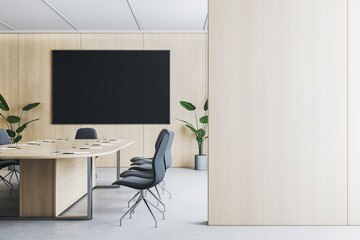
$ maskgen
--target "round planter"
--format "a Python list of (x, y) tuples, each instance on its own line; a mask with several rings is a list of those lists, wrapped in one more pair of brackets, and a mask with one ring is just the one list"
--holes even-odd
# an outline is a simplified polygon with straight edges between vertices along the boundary
[(207, 155), (195, 155), (195, 170), (203, 171), (207, 170)]

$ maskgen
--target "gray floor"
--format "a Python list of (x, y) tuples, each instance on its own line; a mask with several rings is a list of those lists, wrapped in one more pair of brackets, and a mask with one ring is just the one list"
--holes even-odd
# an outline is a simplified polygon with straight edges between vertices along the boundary
[[(94, 191), (94, 219), (89, 221), (0, 221), (0, 239), (98, 239), (102, 240), (109, 239), (183, 239), (187, 240), (194, 239), (245, 239), (250, 240), (257, 239), (296, 240), (305, 239), (328, 240), (359, 239), (360, 233), (360, 227), (311, 227), (307, 226), (291, 227), (244, 227), (238, 226), (210, 227), (206, 225), (207, 217), (207, 172), (199, 172), (189, 169), (169, 169), (166, 179), (167, 186), (173, 194), (173, 199), (168, 199), (165, 194), (164, 199), (167, 208), (165, 221), (159, 220), (157, 230), (153, 226), (153, 221), (144, 204), (140, 205), (135, 214), (133, 219), (125, 219), (121, 228), (119, 224), (119, 218), (127, 209), (127, 201), (136, 191), (124, 187), (117, 189), (100, 189)], [(97, 181), (101, 184), (112, 182), (116, 169), (98, 169), (98, 177)], [(65, 215), (85, 212), (85, 198), (69, 211)], [(0, 183), (0, 195), (4, 194), (4, 187)], [(160, 215), (156, 213), (160, 220)]]

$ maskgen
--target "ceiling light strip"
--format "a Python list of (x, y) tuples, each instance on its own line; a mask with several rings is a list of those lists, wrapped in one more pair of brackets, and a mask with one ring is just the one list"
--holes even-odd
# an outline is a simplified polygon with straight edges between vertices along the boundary
[(13, 31), (15, 31), (17, 30), (7, 24), (1, 21), (0, 20), (0, 24)]
[(203, 28), (204, 31), (207, 30), (208, 24), (208, 15), (207, 13), (206, 17)]
[(46, 0), (41, 0), (49, 7), (64, 20), (70, 25), (71, 25), (71, 27), (78, 31), (79, 31), (79, 28), (75, 25), (63, 14), (52, 4)]
[(144, 29), (143, 28), (139, 15), (138, 15), (134, 5), (132, 1), (133, 0), (127, 0), (128, 5), (131, 11), (135, 21), (140, 31)]

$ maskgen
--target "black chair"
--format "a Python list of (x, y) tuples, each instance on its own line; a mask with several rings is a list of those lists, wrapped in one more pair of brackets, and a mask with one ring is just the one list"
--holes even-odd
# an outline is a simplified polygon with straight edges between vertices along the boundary
[[(134, 176), (139, 177), (148, 178), (152, 178), (152, 159), (147, 158), (143, 158), (143, 159), (138, 158), (139, 160), (132, 163), (133, 167), (132, 167), (120, 174), (120, 177)], [(165, 155), (164, 160), (165, 168), (168, 169), (172, 164), (172, 157), (171, 150), (174, 137), (174, 132), (170, 131), (168, 131), (169, 135), (169, 141), (167, 146)], [(165, 187), (165, 181), (162, 181), (159, 185), (159, 186), (162, 190), (163, 193), (166, 192), (169, 194), (171, 200), (171, 194)], [(130, 201), (132, 200), (134, 199), (130, 199)], [(159, 133), (162, 134), (164, 133)], [(136, 165), (138, 166), (133, 166)]]
[[(144, 163), (150, 163), (151, 165), (152, 159), (153, 158), (136, 157), (135, 157), (130, 160), (133, 163), (130, 165), (139, 165)], [(166, 129), (162, 129), (158, 135), (158, 136), (155, 143), (155, 152), (158, 149), (159, 145), (164, 134), (165, 134), (169, 131)]]
[[(10, 188), (10, 193), (13, 188), (13, 187), (11, 183), (11, 180), (14, 174), (16, 177), (18, 182), (19, 182), (19, 178), (18, 175), (19, 171), (16, 168), (16, 166), (19, 166), (19, 160), (5, 160), (1, 159), (0, 162), (0, 169), (7, 167), (11, 167), (10, 170), (10, 172), (5, 176), (4, 177), (0, 176), (0, 181), (2, 181), (4, 182), (6, 186)], [(0, 129), (0, 145), (5, 145), (12, 144), (12, 143), (7, 133), (4, 129)], [(6, 178), (9, 174), (10, 176), (9, 180), (10, 181), (6, 180)]]
[(163, 219), (165, 219), (165, 215), (162, 211), (149, 201), (145, 199), (145, 191), (150, 192), (153, 197), (157, 199), (154, 193), (149, 189), (155, 186), (162, 182), (165, 176), (165, 170), (166, 172), (164, 161), (167, 146), (170, 138), (169, 133), (165, 133), (160, 142), (159, 147), (155, 153), (152, 163), (152, 179), (132, 176), (126, 177), (113, 183), (113, 185), (121, 185), (136, 189), (140, 191), (140, 195), (135, 203), (120, 219), (120, 227), (122, 223), (122, 220), (126, 215), (130, 213), (130, 219), (132, 214), (141, 201), (143, 201), (147, 207), (151, 214), (155, 222), (155, 227), (157, 227), (157, 221), (149, 205), (149, 204), (156, 209), (163, 215)]
[(98, 139), (97, 133), (95, 129), (91, 128), (82, 128), (78, 129), (76, 134), (75, 139)]

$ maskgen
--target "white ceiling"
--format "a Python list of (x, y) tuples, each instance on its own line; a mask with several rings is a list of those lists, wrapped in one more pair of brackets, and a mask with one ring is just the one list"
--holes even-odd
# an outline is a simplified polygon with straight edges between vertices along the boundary
[(93, 32), (127, 32), (150, 31), (170, 32), (175, 31), (188, 32), (207, 31), (207, 0), (0, 0), (0, 32)]

